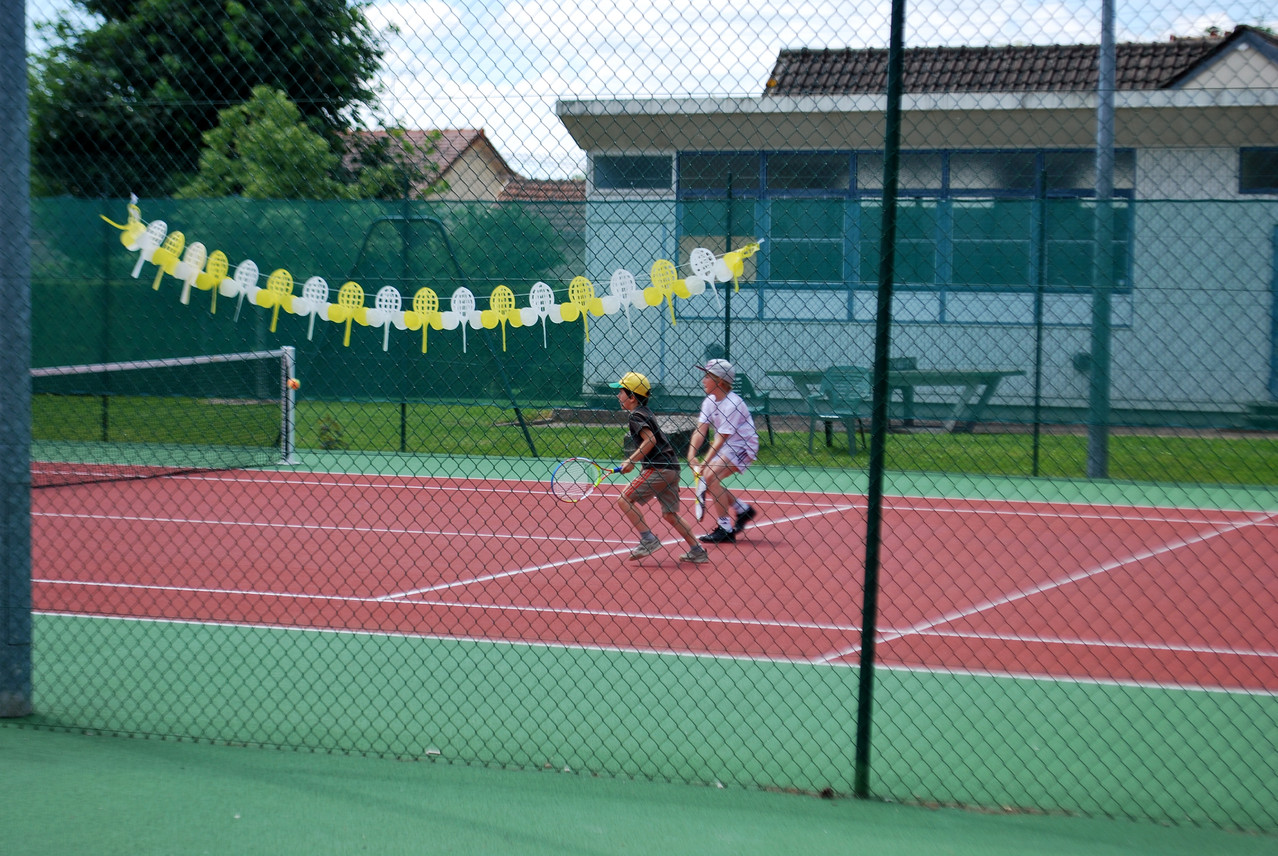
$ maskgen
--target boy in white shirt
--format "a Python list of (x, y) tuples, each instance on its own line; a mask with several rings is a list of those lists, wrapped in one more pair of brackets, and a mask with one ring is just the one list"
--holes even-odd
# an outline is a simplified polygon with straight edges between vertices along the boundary
[[(712, 531), (700, 536), (699, 541), (713, 543), (734, 542), (737, 536), (756, 515), (756, 509), (736, 498), (722, 483), (728, 476), (745, 471), (758, 456), (759, 440), (749, 408), (741, 397), (733, 391), (735, 371), (731, 363), (722, 359), (712, 359), (697, 368), (704, 372), (703, 385), (706, 395), (700, 409), (697, 428), (692, 436), (687, 455), (688, 464), (702, 479), (706, 494), (716, 510), (718, 526)], [(714, 430), (714, 438), (702, 464), (697, 461), (696, 452), (705, 440), (711, 426)]]

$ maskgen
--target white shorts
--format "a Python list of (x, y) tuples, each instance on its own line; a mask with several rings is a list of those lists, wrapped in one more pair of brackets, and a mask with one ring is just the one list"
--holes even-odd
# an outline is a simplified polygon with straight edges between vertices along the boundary
[(722, 447), (717, 456), (731, 463), (738, 472), (743, 472), (756, 460), (759, 448), (757, 436), (748, 441), (737, 442), (732, 439)]

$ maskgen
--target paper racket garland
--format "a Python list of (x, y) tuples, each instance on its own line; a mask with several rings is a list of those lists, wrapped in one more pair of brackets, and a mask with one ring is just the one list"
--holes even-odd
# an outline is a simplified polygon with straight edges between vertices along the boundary
[(210, 314), (216, 314), (216, 300), (219, 289), (228, 272), (228, 260), (225, 254), (220, 250), (216, 250), (208, 256), (204, 271), (198, 271), (194, 279), (194, 286), (198, 289), (211, 292), (211, 301)]
[(255, 299), (257, 293), (260, 289), (257, 284), (259, 278), (258, 267), (253, 260), (244, 260), (238, 264), (234, 276), (229, 279), (224, 279), (221, 288), (223, 295), (229, 297), (237, 297), (237, 302), (234, 320), (238, 321), (245, 295)]
[(343, 342), (344, 346), (349, 347), (352, 321), (367, 326), (367, 310), (364, 306), (364, 293), (362, 287), (353, 281), (348, 281), (339, 288), (338, 303), (329, 307), (328, 316), (333, 322), (346, 324)]
[(553, 290), (548, 284), (539, 281), (533, 285), (529, 295), (529, 306), (520, 310), (524, 326), (531, 326), (540, 318), (543, 330), (543, 347), (547, 347), (547, 340), (546, 323), (548, 318), (554, 323), (560, 323), (564, 320), (559, 307), (555, 304)]
[(417, 291), (413, 298), (410, 311), (404, 313), (406, 328), (415, 331), (419, 326), (422, 331), (422, 354), (427, 353), (427, 339), (428, 329), (442, 330), (442, 315), (439, 311), (439, 301), (437, 293), (432, 288), (424, 287)]
[(428, 331), (461, 329), (463, 352), (467, 350), (467, 329), (501, 329), (503, 351), (507, 346), (507, 327), (526, 328), (541, 322), (544, 348), (548, 346), (547, 324), (582, 321), (585, 340), (590, 341), (589, 317), (626, 313), (627, 332), (633, 331), (631, 309), (666, 307), (671, 325), (676, 325), (675, 298), (690, 299), (711, 289), (716, 305), (722, 306), (716, 284), (731, 281), (737, 291), (745, 274), (745, 262), (759, 251), (760, 243), (755, 241), (719, 256), (701, 246), (691, 251), (688, 261), (689, 274), (681, 279), (679, 268), (671, 260), (659, 259), (650, 266), (647, 287), (642, 287), (633, 273), (621, 267), (611, 274), (607, 295), (599, 296), (592, 281), (584, 276), (573, 277), (566, 288), (566, 301), (556, 303), (555, 288), (544, 282), (535, 282), (527, 295), (527, 306), (521, 307), (513, 289), (499, 284), (487, 298), (488, 309), (480, 310), (472, 290), (461, 286), (449, 297), (449, 310), (441, 311), (440, 298), (432, 288), (418, 288), (408, 306), (395, 286), (385, 286), (376, 293), (373, 307), (365, 306), (366, 293), (358, 283), (349, 280), (338, 290), (336, 303), (330, 303), (331, 289), (324, 278), (314, 275), (305, 281), (300, 295), (294, 295), (294, 276), (282, 267), (272, 271), (263, 289), (258, 266), (251, 258), (240, 261), (231, 274), (228, 256), (221, 250), (208, 251), (202, 242), (187, 243), (183, 231), (169, 231), (165, 220), (144, 222), (135, 198), (128, 203), (126, 222), (121, 225), (100, 214), (102, 220), (121, 231), (120, 240), (125, 249), (138, 254), (130, 276), (138, 279), (145, 263), (157, 267), (152, 287), (158, 291), (166, 273), (182, 282), (180, 303), (189, 304), (192, 287), (211, 293), (210, 314), (216, 314), (218, 295), (237, 298), (235, 321), (245, 300), (272, 311), (270, 330), (276, 332), (280, 310), (308, 318), (307, 338), (312, 340), (316, 318), (345, 325), (343, 345), (349, 347), (352, 323), (383, 328), (383, 350), (389, 350), (390, 329), (421, 331), (423, 354), (427, 353)]
[(293, 278), (287, 270), (279, 269), (272, 273), (268, 279), (267, 288), (258, 292), (255, 302), (259, 305), (273, 310), (270, 332), (276, 332), (279, 312), (282, 307), (291, 313), (293, 306)]
[(314, 276), (306, 280), (303, 286), (302, 301), (294, 304), (295, 310), (300, 314), (309, 316), (308, 332), (307, 339), (312, 341), (316, 317), (327, 317), (329, 309), (328, 297), (329, 289), (327, 282), (322, 277)]
[(207, 251), (203, 243), (194, 242), (187, 246), (180, 263), (175, 266), (174, 275), (183, 282), (180, 301), (184, 306), (190, 303), (190, 293), (196, 279), (206, 264), (207, 258)]
[(481, 319), (483, 326), (487, 329), (492, 329), (500, 324), (502, 329), (502, 350), (506, 352), (506, 327), (508, 323), (513, 327), (521, 326), (521, 316), (516, 307), (515, 294), (506, 285), (498, 285), (493, 291), (490, 297), (490, 309), (481, 313)]
[(185, 235), (179, 231), (175, 231), (166, 236), (161, 246), (153, 251), (150, 261), (157, 269), (152, 288), (158, 291), (164, 273), (176, 274), (176, 267), (179, 262), (185, 246)]
[(588, 315), (593, 312), (597, 316), (605, 314), (601, 302), (595, 295), (594, 288), (590, 280), (583, 276), (577, 276), (570, 283), (568, 292), (569, 302), (561, 305), (561, 315), (564, 321), (571, 323), (581, 317), (584, 329), (585, 341), (590, 343), (590, 337)]

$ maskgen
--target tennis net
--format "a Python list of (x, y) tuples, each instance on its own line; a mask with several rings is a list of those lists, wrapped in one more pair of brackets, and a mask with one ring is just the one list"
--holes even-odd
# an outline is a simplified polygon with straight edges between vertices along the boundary
[(32, 369), (31, 486), (40, 488), (124, 479), (147, 478), (197, 470), (235, 469), (292, 462), (294, 393), (288, 382), (296, 374), (294, 348), (273, 350), (41, 368)]

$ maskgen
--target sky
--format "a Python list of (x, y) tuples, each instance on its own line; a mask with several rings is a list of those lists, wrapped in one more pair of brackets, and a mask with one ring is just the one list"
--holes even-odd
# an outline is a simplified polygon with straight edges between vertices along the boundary
[[(520, 173), (530, 178), (566, 178), (583, 173), (586, 161), (554, 114), (556, 100), (760, 95), (780, 49), (886, 47), (889, 34), (890, 0), (645, 0), (641, 1), (513, 0), (506, 2), (374, 0), (365, 6), (366, 16), (382, 38), (386, 52), (377, 119), (409, 128), (483, 128), (502, 156)], [(917, 0), (906, 5), (905, 46), (1099, 43), (1101, 0), (997, 3), (986, 0)], [(1173, 35), (1202, 35), (1212, 25), (1228, 32), (1238, 23), (1278, 27), (1278, 11), (1270, 0), (1115, 1), (1116, 41), (1163, 41)], [(69, 7), (69, 0), (27, 0), (28, 21), (50, 18)]]

